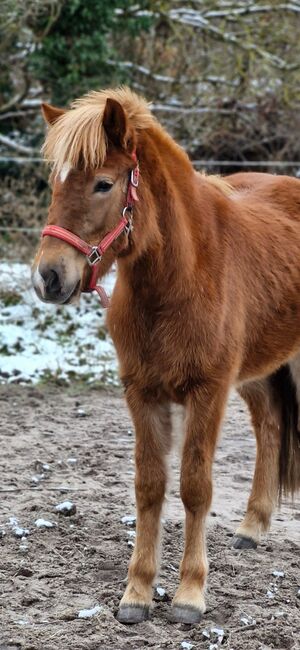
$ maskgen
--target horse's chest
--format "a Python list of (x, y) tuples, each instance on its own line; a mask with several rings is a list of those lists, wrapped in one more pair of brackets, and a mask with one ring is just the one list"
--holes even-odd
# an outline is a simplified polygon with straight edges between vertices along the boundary
[(191, 338), (183, 327), (176, 323), (161, 321), (153, 324), (151, 328), (144, 328), (140, 325), (132, 323), (127, 329), (115, 326), (112, 331), (112, 335), (117, 351), (120, 363), (121, 375), (125, 382), (128, 378), (141, 386), (146, 390), (155, 392), (161, 391), (169, 396), (175, 402), (183, 403), (188, 392), (201, 381), (202, 374), (201, 347), (199, 340), (195, 336)]

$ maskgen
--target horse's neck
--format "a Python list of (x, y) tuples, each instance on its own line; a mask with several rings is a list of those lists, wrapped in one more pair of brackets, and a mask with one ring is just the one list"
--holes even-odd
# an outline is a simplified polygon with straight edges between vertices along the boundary
[(205, 203), (205, 195), (201, 200), (200, 181), (193, 169), (192, 165), (184, 151), (158, 126), (142, 136), (139, 146), (139, 155), (141, 170), (141, 185), (139, 189), (139, 202), (135, 208), (136, 214), (134, 218), (134, 245), (136, 254), (121, 261), (120, 270), (129, 285), (145, 293), (149, 291), (154, 295), (164, 288), (166, 296), (169, 289), (174, 295), (184, 294), (191, 279), (195, 274), (195, 269), (201, 243), (205, 241), (205, 247), (210, 238), (207, 229), (207, 215), (210, 209)]

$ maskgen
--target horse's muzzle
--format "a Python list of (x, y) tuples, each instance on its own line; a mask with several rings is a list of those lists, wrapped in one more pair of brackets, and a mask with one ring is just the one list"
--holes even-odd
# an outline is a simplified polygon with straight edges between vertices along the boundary
[(77, 279), (71, 283), (66, 283), (63, 267), (57, 266), (40, 265), (32, 274), (32, 278), (33, 286), (39, 298), (43, 301), (58, 304), (65, 304), (70, 302), (80, 293), (80, 279)]

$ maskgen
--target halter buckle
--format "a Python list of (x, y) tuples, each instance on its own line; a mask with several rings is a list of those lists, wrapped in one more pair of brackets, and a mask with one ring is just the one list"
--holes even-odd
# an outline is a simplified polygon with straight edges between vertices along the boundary
[(97, 246), (93, 246), (91, 251), (87, 257), (87, 261), (88, 263), (91, 267), (95, 265), (102, 260), (102, 255), (99, 251)]

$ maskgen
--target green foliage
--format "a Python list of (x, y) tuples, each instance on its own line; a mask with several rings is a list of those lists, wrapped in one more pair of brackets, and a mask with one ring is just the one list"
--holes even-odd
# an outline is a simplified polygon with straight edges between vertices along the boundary
[(125, 34), (133, 37), (150, 26), (150, 19), (144, 10), (149, 8), (149, 2), (143, 0), (138, 4), (139, 12), (132, 12), (130, 8), (132, 3), (125, 0), (69, 0), (62, 3), (59, 15), (49, 28), (47, 26), (48, 16), (42, 14), (34, 26), (34, 30), (37, 37), (42, 36), (30, 58), (30, 65), (32, 72), (49, 94), (53, 102), (62, 105), (72, 98), (94, 88), (98, 88), (107, 84), (111, 85), (126, 80), (123, 73), (112, 61), (118, 61), (118, 39)]

